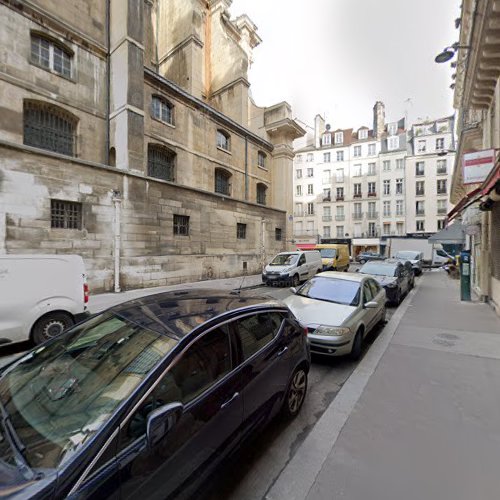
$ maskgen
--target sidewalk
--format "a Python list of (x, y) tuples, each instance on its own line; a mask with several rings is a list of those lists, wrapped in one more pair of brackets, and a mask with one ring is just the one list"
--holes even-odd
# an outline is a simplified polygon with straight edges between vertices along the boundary
[(402, 305), (328, 409), (268, 493), (267, 499), (348, 500), (491, 500), (500, 498), (500, 321), (488, 305), (480, 303), (460, 303), (458, 283), (439, 272), (426, 272), (417, 290)]
[(95, 313), (113, 306), (122, 302), (135, 299), (144, 296), (173, 290), (199, 288), (208, 288), (222, 290), (245, 289), (252, 288), (262, 284), (262, 278), (260, 274), (252, 275), (229, 278), (201, 281), (167, 286), (141, 289), (137, 289), (115, 293), (107, 293), (94, 295), (90, 294), (88, 306), (90, 312)]

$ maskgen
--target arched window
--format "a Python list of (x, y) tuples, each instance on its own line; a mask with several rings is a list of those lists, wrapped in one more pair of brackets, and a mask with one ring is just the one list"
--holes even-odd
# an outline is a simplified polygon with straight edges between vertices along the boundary
[(67, 47), (60, 42), (53, 38), (36, 32), (31, 32), (31, 61), (35, 64), (59, 74), (68, 78), (71, 78), (71, 71), (73, 52)]
[(170, 124), (174, 125), (174, 106), (164, 98), (157, 96), (152, 96), (152, 107), (151, 112), (153, 117), (157, 119)]
[(148, 144), (148, 171), (146, 175), (167, 181), (173, 182), (175, 179), (174, 175), (175, 169), (176, 153), (161, 145), (155, 144)]
[(32, 101), (25, 101), (23, 115), (24, 136), (23, 140), (24, 144), (71, 156), (75, 156), (75, 135), (77, 120), (74, 116), (65, 110), (56, 106), (42, 102)]
[(260, 151), (258, 153), (258, 166), (265, 169), (266, 167), (266, 155), (264, 152)]
[(215, 192), (223, 195), (230, 196), (230, 182), (231, 174), (227, 171), (218, 167), (215, 171)]
[(262, 205), (266, 205), (266, 198), (267, 186), (261, 183), (257, 183), (257, 203)]
[(218, 147), (227, 151), (230, 151), (230, 135), (226, 132), (224, 130), (218, 129), (217, 132), (217, 147)]

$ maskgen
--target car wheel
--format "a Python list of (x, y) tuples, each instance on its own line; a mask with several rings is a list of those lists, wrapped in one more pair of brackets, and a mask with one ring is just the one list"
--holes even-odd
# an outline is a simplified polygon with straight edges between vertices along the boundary
[(365, 259), (361, 259), (359, 260), (360, 264), (363, 264), (367, 261)]
[(363, 336), (363, 332), (361, 328), (359, 328), (355, 336), (351, 350), (350, 356), (352, 360), (356, 361), (360, 358), (362, 350)]
[(58, 335), (74, 324), (74, 320), (69, 314), (62, 312), (54, 312), (46, 315), (39, 319), (34, 325), (32, 333), (32, 337), (35, 344), (39, 344)]
[(299, 286), (300, 282), (299, 275), (297, 274), (295, 274), (292, 279), (292, 286), (296, 287)]
[(304, 402), (307, 390), (307, 372), (303, 367), (299, 367), (294, 371), (285, 395), (282, 410), (282, 415), (286, 418), (294, 418), (299, 412)]

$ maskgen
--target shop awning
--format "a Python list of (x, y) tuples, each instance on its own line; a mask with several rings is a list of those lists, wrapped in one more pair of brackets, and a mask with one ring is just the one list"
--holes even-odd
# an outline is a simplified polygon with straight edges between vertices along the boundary
[(460, 222), (455, 222), (432, 236), (428, 238), (428, 243), (435, 244), (435, 243), (450, 244), (463, 244), (465, 240), (465, 236), (464, 227)]
[(473, 203), (483, 195), (481, 186), (468, 193), (464, 198), (463, 197), (460, 201), (448, 214), (448, 221), (452, 220), (458, 215), (466, 208)]
[(488, 176), (484, 182), (481, 187), (481, 191), (482, 195), (488, 195), (491, 190), (496, 186), (496, 183), (500, 181), (500, 163), (497, 163)]

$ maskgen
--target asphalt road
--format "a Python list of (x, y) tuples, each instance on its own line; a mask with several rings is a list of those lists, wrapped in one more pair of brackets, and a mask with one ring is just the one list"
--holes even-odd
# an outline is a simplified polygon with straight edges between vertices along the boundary
[[(328, 359), (314, 356), (312, 366), (309, 374), (308, 391), (304, 405), (299, 415), (292, 422), (274, 421), (251, 443), (247, 444), (232, 461), (221, 469), (217, 476), (211, 483), (210, 490), (206, 492), (208, 500), (262, 500), (280, 473), (292, 457), (355, 368), (357, 363), (345, 357)], [(281, 300), (290, 295), (289, 288), (261, 287), (243, 292), (247, 295), (260, 295), (265, 294)], [(381, 328), (367, 336), (364, 352), (369, 348), (382, 329)], [(387, 321), (394, 313), (396, 308), (387, 307)]]

